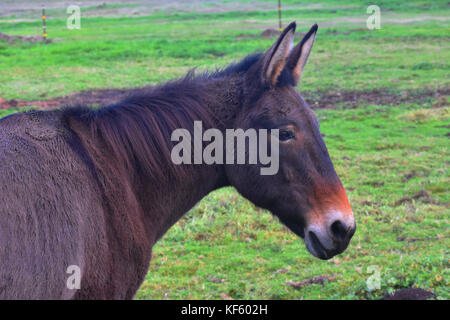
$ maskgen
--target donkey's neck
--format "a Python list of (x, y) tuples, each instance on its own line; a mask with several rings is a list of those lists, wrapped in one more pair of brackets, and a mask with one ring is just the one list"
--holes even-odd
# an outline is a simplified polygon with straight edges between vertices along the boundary
[[(190, 107), (185, 98), (173, 96), (166, 100), (162, 100), (169, 95), (180, 95), (184, 92), (169, 86), (166, 90), (171, 90), (169, 94), (162, 88), (164, 96), (157, 92), (141, 96), (136, 100), (126, 101), (99, 112), (84, 110), (67, 111), (70, 127), (78, 134), (99, 176), (98, 180), (108, 202), (114, 203), (123, 202), (125, 207), (134, 208), (128, 213), (141, 216), (151, 242), (155, 242), (161, 236), (202, 198), (212, 191), (229, 184), (225, 172), (224, 165), (190, 165), (186, 174), (170, 174), (172, 163), (168, 164), (167, 168), (161, 168), (160, 176), (169, 169), (170, 179), (157, 178), (149, 176), (142, 169), (147, 163), (131, 165), (136, 154), (129, 156), (129, 162), (121, 161), (130, 149), (139, 153), (137, 158), (145, 160), (147, 156), (155, 158), (161, 148), (156, 148), (150, 153), (146, 153), (142, 145), (153, 138), (154, 133), (148, 129), (148, 125), (141, 124), (147, 117), (150, 124), (167, 122), (172, 119), (181, 119), (182, 114), (186, 114), (188, 110), (181, 109)], [(210, 125), (222, 130), (231, 127), (241, 106), (241, 78), (237, 75), (206, 79), (200, 86), (193, 85), (188, 91), (194, 104), (196, 94), (202, 106), (214, 118), (203, 126), (206, 131)], [(160, 101), (166, 105), (172, 101), (179, 104), (174, 107), (170, 119), (158, 119), (157, 111), (153, 112), (152, 108), (158, 109)], [(170, 143), (170, 134), (164, 138), (160, 135), (156, 140), (161, 144)], [(123, 214), (119, 209), (111, 208), (113, 216)], [(186, 122), (186, 126), (192, 127), (195, 118)], [(123, 141), (129, 141), (131, 145), (123, 145)], [(171, 162), (170, 155), (164, 162)], [(199, 108), (198, 102), (193, 108)], [(150, 162), (149, 168), (154, 168)], [(119, 152), (113, 150), (118, 148)]]
[(202, 199), (211, 192), (227, 185), (228, 183), (222, 168), (217, 166), (196, 166), (196, 169), (190, 173), (190, 175), (182, 180), (174, 181), (169, 184), (161, 185), (149, 184), (138, 193), (137, 197), (145, 213), (146, 220), (146, 224), (152, 227), (155, 232), (152, 236), (156, 240), (163, 236), (166, 231), (177, 222), (180, 218), (197, 204)]
[[(188, 176), (179, 178), (167, 185), (160, 185), (156, 187), (152, 182), (141, 190), (148, 190), (140, 195), (140, 200), (151, 214), (148, 218), (152, 225), (158, 225), (156, 238), (159, 238), (187, 212), (209, 193), (219, 188), (229, 185), (223, 165), (193, 165)], [(205, 108), (208, 108), (212, 115), (215, 128), (223, 131), (227, 128), (232, 128), (234, 120), (241, 107), (241, 95), (242, 81), (238, 76), (222, 78), (212, 79), (207, 83), (203, 89), (207, 91), (207, 96)], [(147, 200), (149, 194), (153, 194), (157, 197), (158, 201), (149, 204)], [(153, 210), (154, 203), (159, 203), (157, 210)]]

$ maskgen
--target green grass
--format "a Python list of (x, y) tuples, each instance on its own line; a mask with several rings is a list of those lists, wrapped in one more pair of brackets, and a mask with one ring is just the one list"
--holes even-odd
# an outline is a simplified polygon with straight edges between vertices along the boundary
[[(345, 102), (332, 109), (316, 111), (334, 164), (347, 190), (357, 221), (358, 229), (347, 251), (329, 261), (318, 261), (307, 252), (302, 241), (292, 234), (267, 212), (252, 205), (230, 187), (210, 194), (173, 227), (155, 247), (149, 274), (137, 295), (138, 299), (314, 299), (374, 299), (399, 288), (418, 287), (433, 291), (440, 298), (449, 299), (450, 260), (449, 161), (449, 116), (448, 97), (436, 97), (391, 106), (362, 104), (355, 109), (348, 108)], [(277, 10), (258, 8), (270, 2), (242, 1), (241, 5), (255, 4), (256, 9), (242, 11), (233, 1), (224, 1), (230, 10), (215, 12), (212, 5), (199, 5), (199, 12), (188, 10), (155, 11), (149, 16), (97, 17), (82, 17), (81, 30), (66, 30), (62, 12), (53, 11), (55, 18), (48, 20), (48, 35), (59, 40), (49, 44), (0, 41), (0, 99), (43, 100), (87, 89), (137, 86), (160, 82), (183, 74), (192, 67), (211, 68), (224, 65), (255, 51), (267, 49), (274, 40), (258, 36), (264, 29), (277, 27)], [(315, 22), (319, 22), (319, 34), (299, 89), (306, 96), (313, 96), (319, 92), (383, 89), (396, 93), (449, 88), (449, 40), (448, 5), (446, 1), (377, 1), (382, 11), (382, 30), (369, 31), (365, 25), (367, 1), (284, 1), (283, 22), (297, 20), (299, 31), (304, 32)], [(27, 36), (41, 34), (41, 21), (19, 22), (20, 16), (0, 18), (0, 32)], [(334, 275), (336, 280), (320, 285), (308, 285), (297, 291), (285, 283), (289, 280), (298, 281), (321, 275)], [(369, 291), (365, 282), (371, 275), (367, 268), (374, 265), (380, 268), (381, 290)], [(398, 203), (404, 197), (412, 197), (423, 189), (429, 192), (433, 200), (420, 198)], [(18, 110), (0, 110), (1, 118)], [(213, 279), (226, 279), (219, 283)]]
[[(1, 73), (0, 96), (7, 99), (46, 99), (85, 89), (115, 87), (127, 87), (160, 82), (182, 74), (192, 67), (211, 68), (222, 65), (255, 51), (267, 49), (274, 40), (257, 36), (266, 28), (277, 26), (277, 14), (275, 10), (258, 11), (200, 12), (174, 13), (156, 12), (150, 16), (126, 17), (81, 17), (81, 30), (67, 30), (65, 18), (48, 18), (48, 38), (58, 40), (50, 44), (17, 42), (12, 45), (0, 40), (0, 67)], [(302, 90), (358, 88), (362, 89), (381, 88), (416, 89), (424, 86), (434, 88), (449, 85), (448, 42), (450, 29), (447, 20), (433, 20), (433, 17), (446, 17), (443, 11), (444, 3), (439, 8), (436, 4), (418, 14), (415, 9), (422, 8), (420, 1), (416, 7), (409, 5), (403, 10), (382, 12), (382, 29), (371, 31), (367, 29), (365, 7), (359, 4), (341, 9), (333, 9), (337, 2), (323, 3), (323, 9), (291, 9), (292, 5), (282, 14), (285, 23), (295, 20), (299, 23), (298, 30), (304, 32), (315, 22), (320, 24), (319, 34), (302, 85)], [(41, 35), (41, 21), (11, 22), (5, 19), (0, 22), (0, 31), (13, 35)], [(414, 18), (422, 18), (426, 20), (406, 22)]]

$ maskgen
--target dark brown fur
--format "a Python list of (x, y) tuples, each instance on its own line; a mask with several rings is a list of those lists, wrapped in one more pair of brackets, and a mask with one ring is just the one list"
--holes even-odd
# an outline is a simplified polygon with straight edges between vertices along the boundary
[[(297, 234), (304, 237), (303, 227), (311, 220), (319, 221), (331, 204), (349, 208), (342, 186), (334, 170), (319, 132), (314, 115), (292, 86), (292, 72), (287, 68), (281, 68), (287, 60), (285, 56), (275, 64), (276, 68), (265, 72), (271, 57), (276, 56), (278, 44), (296, 28), (291, 24), (267, 54), (249, 56), (241, 62), (222, 71), (196, 76), (191, 73), (182, 79), (153, 88), (134, 92), (124, 101), (96, 110), (83, 107), (75, 107), (54, 111), (35, 111), (14, 115), (0, 120), (0, 299), (132, 299), (144, 279), (150, 263), (152, 247), (164, 233), (204, 196), (221, 187), (231, 185), (257, 205), (269, 209)], [(281, 146), (280, 172), (273, 176), (257, 175), (258, 165), (172, 165), (170, 133), (177, 128), (192, 130), (194, 120), (202, 120), (204, 128), (273, 128), (293, 123), (297, 126), (296, 137), (289, 148)], [(67, 269), (69, 265), (78, 265), (82, 271), (81, 290), (66, 289)], [(333, 255), (345, 249), (348, 238)], [(272, 78), (264, 79), (266, 73)]]

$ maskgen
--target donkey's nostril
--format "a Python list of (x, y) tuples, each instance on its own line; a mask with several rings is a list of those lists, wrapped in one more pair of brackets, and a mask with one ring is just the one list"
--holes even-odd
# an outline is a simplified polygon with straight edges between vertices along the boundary
[(340, 221), (338, 220), (334, 222), (333, 222), (331, 226), (331, 232), (334, 237), (339, 240), (344, 240), (347, 236), (348, 232), (348, 228), (346, 228), (344, 224)]

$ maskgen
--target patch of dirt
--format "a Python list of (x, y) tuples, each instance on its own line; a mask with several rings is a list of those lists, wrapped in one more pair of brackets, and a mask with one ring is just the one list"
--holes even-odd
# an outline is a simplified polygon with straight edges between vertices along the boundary
[(435, 103), (434, 102), (432, 106), (435, 108), (439, 108), (443, 107), (448, 106), (450, 105), (448, 100), (447, 97), (443, 96), (441, 96)]
[[(278, 29), (269, 28), (264, 30), (258, 35), (250, 34), (242, 34), (235, 39), (235, 43), (246, 39), (253, 39), (261, 37), (264, 38), (273, 39), (279, 36), (281, 33)], [(298, 32), (296, 32), (294, 41), (295, 43), (300, 41), (306, 33)]]
[(343, 34), (344, 35), (349, 35), (354, 32), (366, 32), (370, 29), (364, 28), (356, 28), (358, 29), (353, 29), (343, 32), (341, 32), (335, 29), (328, 29), (326, 32), (326, 34), (339, 35)]
[(413, 238), (409, 238), (405, 236), (398, 236), (397, 239), (398, 242), (410, 242), (425, 241), (425, 239)]
[(370, 181), (366, 182), (363, 184), (370, 185), (376, 188), (377, 187), (383, 186), (386, 183), (383, 181)]
[(223, 293), (219, 296), (224, 300), (234, 300), (233, 298), (226, 293)]
[(442, 203), (434, 199), (427, 190), (423, 189), (411, 197), (407, 196), (404, 197), (395, 202), (394, 206), (398, 206), (410, 201), (415, 200), (422, 199), (420, 200), (424, 203), (435, 204), (439, 205), (442, 204)]
[(212, 277), (214, 276), (211, 276), (207, 277), (208, 280), (214, 283), (223, 283), (227, 281), (227, 279), (218, 278)]
[(97, 90), (89, 90), (78, 92), (65, 96), (47, 100), (37, 101), (21, 101), (14, 99), (8, 100), (0, 98), (0, 109), (15, 108), (30, 106), (36, 106), (40, 108), (52, 109), (68, 105), (108, 105), (117, 102), (136, 91), (138, 89), (99, 89)]
[(270, 29), (265, 29), (260, 35), (263, 37), (270, 38), (274, 37), (278, 37), (281, 33), (279, 30), (268, 28)]
[(403, 181), (406, 182), (414, 178), (419, 176), (420, 175), (416, 172), (414, 171), (409, 173), (408, 173), (404, 175)]
[[(80, 6), (83, 16), (100, 16), (104, 17), (119, 16), (148, 16), (155, 12), (175, 13), (196, 12), (194, 13), (205, 12), (256, 11), (275, 10), (277, 7), (276, 3), (267, 3), (259, 1), (244, 2), (217, 0), (193, 0), (189, 1), (171, 0), (135, 0), (131, 1), (115, 0), (84, 0), (73, 3)], [(39, 18), (43, 2), (51, 14), (50, 18), (57, 17), (55, 18), (67, 17), (66, 9), (68, 5), (67, 1), (58, 0), (38, 1), (14, 0), (4, 1), (0, 1), (0, 17), (4, 17), (15, 16), (21, 18), (35, 17)], [(295, 8), (295, 6), (283, 6), (284, 9)], [(302, 5), (303, 9), (310, 6)], [(34, 19), (27, 19), (30, 21), (36, 20)]]
[(405, 90), (400, 93), (394, 93), (386, 89), (379, 89), (360, 91), (356, 90), (352, 91), (326, 91), (306, 92), (304, 93), (305, 99), (313, 109), (328, 109), (336, 108), (336, 105), (340, 103), (345, 103), (346, 107), (355, 108), (362, 104), (384, 105), (393, 106), (401, 103), (412, 102), (421, 103), (431, 99), (440, 99), (450, 94), (450, 87), (448, 88), (442, 88), (435, 90), (431, 89), (411, 90)]
[(281, 268), (277, 270), (273, 273), (278, 274), (279, 274), (287, 272), (291, 270), (291, 266), (286, 266), (288, 267)]
[(423, 123), (429, 121), (433, 119), (447, 119), (450, 115), (450, 107), (433, 107), (431, 108), (424, 108), (410, 111), (404, 114), (402, 117), (404, 120), (416, 123)]
[[(449, 16), (440, 16), (422, 15), (419, 17), (405, 18), (400, 16), (396, 14), (388, 14), (390, 15), (385, 14), (383, 20), (383, 24), (406, 24), (415, 22), (430, 21), (428, 20), (435, 21), (446, 21), (450, 20)], [(348, 23), (360, 25), (364, 25), (366, 22), (366, 18), (360, 18), (348, 16), (343, 16), (339, 17), (335, 17), (329, 21), (321, 21), (320, 24), (321, 27), (330, 26), (334, 27), (341, 23)], [(372, 31), (368, 29), (364, 29), (368, 32)], [(337, 34), (342, 34), (338, 32)]]
[[(369, 91), (317, 91), (304, 93), (304, 98), (313, 109), (334, 109), (339, 104), (343, 103), (348, 108), (356, 108), (361, 105), (371, 104), (376, 105), (389, 105), (394, 106), (400, 103), (411, 102), (420, 103), (450, 95), (450, 87), (434, 90), (430, 89), (414, 90), (406, 90), (399, 93), (393, 93), (387, 90), (378, 89)], [(0, 98), (0, 109), (15, 108), (34, 106), (41, 108), (47, 108), (51, 109), (67, 105), (106, 105), (117, 102), (126, 96), (146, 87), (141, 88), (119, 89), (99, 89), (76, 92), (66, 96), (45, 100), (28, 101), (13, 99), (9, 100)]]
[(430, 292), (420, 288), (409, 288), (405, 289), (399, 290), (391, 294), (385, 296), (380, 300), (423, 300), (432, 299), (436, 297), (433, 293)]
[[(14, 43), (15, 40), (19, 40), (23, 42), (44, 42), (42, 35), (36, 36), (25, 36), (15, 35), (11, 36), (0, 32), (0, 40), (6, 40), (9, 44)], [(46, 39), (45, 42), (49, 43), (60, 39)]]
[(360, 204), (364, 206), (371, 206), (376, 204), (375, 202), (367, 200), (363, 200), (365, 201), (361, 201)]
[(331, 282), (335, 280), (336, 276), (334, 275), (320, 275), (312, 278), (296, 282), (294, 281), (287, 281), (286, 284), (298, 290), (305, 286), (313, 284), (319, 284), (324, 285), (324, 282), (327, 281)]

